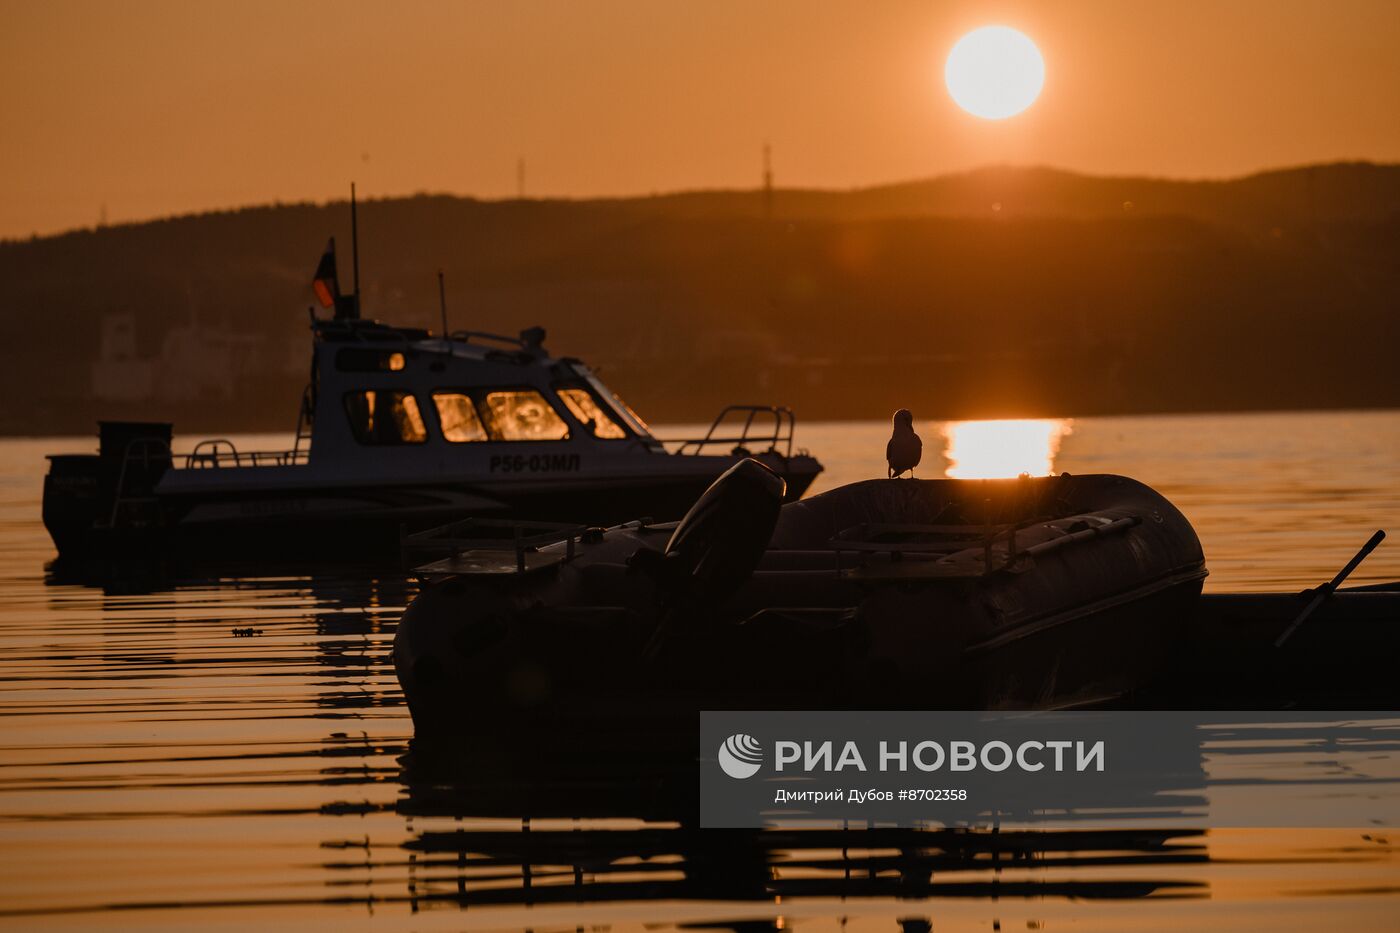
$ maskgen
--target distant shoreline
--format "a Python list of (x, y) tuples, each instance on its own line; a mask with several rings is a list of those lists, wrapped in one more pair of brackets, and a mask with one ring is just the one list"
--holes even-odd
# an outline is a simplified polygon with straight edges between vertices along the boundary
[[(1097, 419), (1283, 415), (1326, 415), (1400, 413), (1400, 405), (1367, 407), (1257, 408), (1141, 411), (1131, 412), (1119, 411), (1081, 412), (1074, 414), (1011, 414), (983, 417), (953, 417), (916, 414), (916, 423), (997, 420)], [(294, 435), (294, 430), (269, 424), (262, 427), (185, 427), (174, 421), (175, 437), (190, 436), (273, 434)], [(73, 439), (96, 438), (97, 424), (95, 420), (90, 431), (63, 430), (51, 432), (8, 432), (0, 429), (0, 441)], [(887, 413), (867, 417), (835, 417), (805, 416), (797, 410), (799, 435), (803, 424), (885, 423), (888, 419)], [(700, 418), (650, 418), (652, 429), (664, 429), (670, 426), (708, 425), (713, 417)], [(162, 420), (156, 417), (130, 420)]]
[[(963, 418), (1035, 412), (1139, 413), (1400, 407), (1394, 348), (1400, 345), (1400, 167), (1353, 163), (1300, 168), (1218, 183), (1099, 178), (1040, 169), (995, 168), (927, 181), (842, 192), (739, 191), (581, 202), (423, 197), (365, 202), (358, 214), (364, 313), (401, 327), (441, 331), (437, 276), (445, 275), (449, 328), (507, 334), (542, 325), (551, 354), (584, 359), (645, 418), (704, 421), (727, 404), (787, 404), (802, 418), (860, 419), (902, 408)], [(0, 246), (0, 311), (13, 352), (0, 370), (0, 435), (83, 433), (101, 417), (171, 420), (181, 431), (290, 429), (309, 374), (311, 275), (331, 236), (348, 252), (349, 211), (335, 206), (263, 208), (120, 227)]]
[[(1400, 169), (1400, 163), (1362, 158), (1350, 158), (1263, 168), (1243, 173), (1215, 176), (1158, 175), (1147, 173), (1099, 174), (1039, 164), (991, 164), (919, 178), (851, 186), (779, 186), (772, 189), (772, 197), (786, 199), (810, 197), (898, 197), (915, 190), (941, 186), (980, 185), (999, 175), (1030, 175), (1067, 182), (1102, 184), (1126, 190), (1145, 188), (1224, 186), (1268, 182), (1282, 177), (1332, 169)], [(729, 186), (705, 187), (682, 187), (664, 191), (590, 195), (557, 195), (484, 197), (462, 192), (420, 190), (409, 193), (386, 194), (362, 198), (363, 205), (419, 199), (448, 200), (485, 206), (529, 205), (590, 207), (630, 204), (655, 206), (701, 200), (752, 199), (764, 189)], [(346, 210), (349, 200), (341, 198), (320, 201), (308, 198), (288, 201), (279, 200), (218, 207), (197, 208), (173, 213), (106, 223), (0, 236), (0, 247), (161, 224), (204, 220), (232, 215), (293, 209)]]

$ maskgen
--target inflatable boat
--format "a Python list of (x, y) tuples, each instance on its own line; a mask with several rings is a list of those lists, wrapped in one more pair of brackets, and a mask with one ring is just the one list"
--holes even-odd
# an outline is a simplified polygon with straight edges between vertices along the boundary
[(785, 506), (783, 479), (751, 459), (735, 465), (710, 487), (678, 524), (559, 529), (550, 544), (541, 533), (517, 536), (515, 547), (473, 547), (459, 528), (451, 555), (420, 569), (429, 584), (406, 610), (396, 636), (393, 658), (419, 733), (451, 731), (469, 722), (509, 723), (522, 716), (559, 725), (586, 719), (593, 728), (725, 708), (1049, 708), (1103, 702), (1149, 681), (1169, 660), (1207, 573), (1195, 530), (1169, 501), (1142, 483), (1110, 474), (997, 480), (877, 480), (855, 483)]

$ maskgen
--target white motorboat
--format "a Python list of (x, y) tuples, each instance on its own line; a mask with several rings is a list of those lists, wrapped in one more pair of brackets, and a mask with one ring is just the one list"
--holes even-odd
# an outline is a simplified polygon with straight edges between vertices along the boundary
[(553, 520), (609, 525), (644, 514), (660, 521), (678, 519), (718, 475), (745, 457), (754, 457), (785, 479), (790, 498), (799, 498), (823, 468), (815, 458), (793, 446), (794, 416), (785, 406), (736, 405), (724, 410), (704, 436), (664, 442), (580, 360), (546, 352), (543, 328), (529, 328), (515, 338), (479, 332), (434, 333), (360, 318), (358, 294), (341, 295), (336, 284), (333, 241), (316, 276), (316, 291), (335, 316), (312, 319), (312, 368), (301, 406), (295, 443), (283, 451), (244, 450), (227, 439), (203, 440), (184, 453), (173, 453), (171, 424), (103, 421), (97, 455), (53, 455), (44, 490), (44, 521), (63, 559), (159, 553), (254, 559), (285, 555), (324, 558), (397, 553), (401, 534), (470, 517)]

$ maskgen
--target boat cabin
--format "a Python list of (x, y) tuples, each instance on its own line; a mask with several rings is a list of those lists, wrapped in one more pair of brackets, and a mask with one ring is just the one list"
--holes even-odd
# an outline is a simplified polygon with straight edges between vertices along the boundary
[[(351, 542), (360, 550), (389, 541), (397, 549), (400, 533), (473, 516), (612, 524), (633, 518), (678, 519), (718, 475), (739, 459), (752, 456), (785, 478), (790, 498), (799, 498), (822, 468), (813, 457), (793, 449), (794, 416), (786, 407), (742, 405), (726, 408), (703, 437), (664, 442), (579, 359), (549, 355), (543, 328), (529, 328), (516, 337), (466, 331), (443, 336), (354, 317), (314, 320), (312, 368), (290, 450), (241, 450), (230, 439), (201, 440), (186, 456), (173, 455), (169, 424), (103, 423), (100, 455), (54, 457), (45, 493), (45, 521), (61, 551), (100, 549), (134, 527), (176, 532), (174, 539), (200, 538), (205, 550), (255, 541), (257, 549), (305, 538), (318, 553)], [(723, 429), (742, 421), (737, 434)]]

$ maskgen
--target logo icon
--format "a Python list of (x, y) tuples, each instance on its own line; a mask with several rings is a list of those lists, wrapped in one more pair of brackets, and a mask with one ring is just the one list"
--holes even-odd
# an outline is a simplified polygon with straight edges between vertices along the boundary
[(729, 736), (720, 747), (718, 757), (720, 765), (725, 774), (734, 779), (745, 779), (755, 774), (762, 767), (763, 751), (761, 744), (752, 736), (740, 733)]

